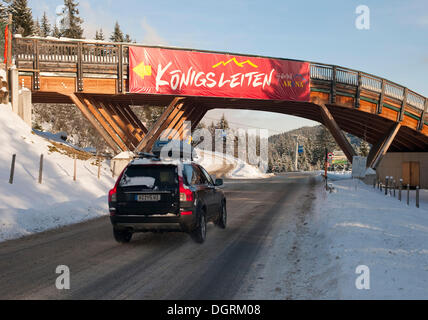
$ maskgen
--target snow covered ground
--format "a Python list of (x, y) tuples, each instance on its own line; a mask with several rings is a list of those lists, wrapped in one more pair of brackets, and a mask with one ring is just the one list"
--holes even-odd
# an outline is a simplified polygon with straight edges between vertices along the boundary
[[(328, 298), (353, 299), (428, 299), (428, 190), (421, 190), (421, 204), (419, 209), (415, 208), (414, 191), (412, 193), (410, 206), (406, 205), (405, 201), (401, 202), (391, 196), (386, 196), (378, 190), (357, 180), (347, 179), (332, 181), (335, 191), (327, 194), (320, 186), (318, 191), (316, 204), (313, 210), (315, 220), (311, 227), (313, 232), (320, 241), (319, 247), (327, 247), (329, 259), (321, 259), (317, 266), (324, 277), (323, 282), (332, 286), (324, 288)], [(366, 265), (370, 272), (370, 290), (357, 290), (355, 283), (357, 278), (356, 269), (360, 265)]]
[[(101, 173), (101, 180), (97, 178), (97, 167), (94, 159), (85, 160), (77, 160), (77, 181), (73, 181), (74, 159), (56, 151), (61, 151), (44, 138), (32, 133), (30, 128), (15, 114), (11, 110), (10, 105), (0, 105), (0, 144), (2, 148), (0, 154), (0, 241), (11, 239), (57, 227), (86, 220), (108, 214), (107, 193), (114, 183), (107, 163), (103, 163)], [(44, 155), (43, 184), (38, 184), (39, 160), (42, 153)], [(12, 154), (16, 154), (16, 160), (14, 180), (13, 184), (9, 184)]]

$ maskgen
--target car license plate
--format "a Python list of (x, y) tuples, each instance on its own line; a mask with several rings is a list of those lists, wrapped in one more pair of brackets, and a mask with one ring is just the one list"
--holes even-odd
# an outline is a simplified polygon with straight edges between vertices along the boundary
[(136, 200), (139, 202), (153, 202), (160, 201), (161, 199), (161, 195), (159, 194), (148, 194), (144, 195), (138, 195), (136, 196)]

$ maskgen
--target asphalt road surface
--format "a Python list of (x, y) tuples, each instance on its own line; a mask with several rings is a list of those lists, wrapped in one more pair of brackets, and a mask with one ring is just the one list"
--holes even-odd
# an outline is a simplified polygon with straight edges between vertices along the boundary
[[(319, 179), (310, 174), (298, 173), (284, 175), (262, 180), (232, 180), (226, 182), (225, 191), (228, 203), (228, 225), (226, 230), (219, 229), (209, 223), (206, 242), (201, 245), (193, 242), (189, 236), (183, 233), (145, 234), (135, 234), (130, 244), (117, 244), (113, 238), (108, 216), (98, 219), (0, 244), (0, 299), (274, 299), (317, 298), (318, 292), (302, 279), (307, 279), (311, 262), (299, 248), (299, 243), (310, 236), (305, 228), (313, 213), (311, 209), (315, 191), (320, 185)], [(59, 275), (54, 272), (59, 264), (69, 266), (71, 289), (58, 291), (54, 284)]]

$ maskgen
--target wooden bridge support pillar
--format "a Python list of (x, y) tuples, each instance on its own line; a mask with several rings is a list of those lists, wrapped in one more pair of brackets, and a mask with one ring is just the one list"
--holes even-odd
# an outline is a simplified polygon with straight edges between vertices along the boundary
[(316, 103), (320, 108), (321, 113), (325, 126), (327, 127), (337, 143), (345, 154), (349, 162), (352, 163), (353, 161), (353, 157), (357, 155), (352, 146), (338, 125), (328, 109), (325, 104), (318, 100)]
[(160, 133), (160, 137), (164, 139), (176, 139), (176, 135), (185, 118), (186, 104), (183, 104), (183, 105), (177, 113), (171, 120), (171, 121), (166, 123), (166, 126), (164, 130)]
[[(187, 138), (195, 128), (207, 111), (205, 107), (201, 106), (197, 106), (191, 100), (176, 96), (153, 126), (135, 149), (134, 152), (149, 152), (157, 139), (161, 138), (166, 139), (173, 139), (182, 140)], [(192, 125), (188, 125), (189, 121)]]
[(101, 135), (114, 152), (119, 152), (123, 151), (134, 150), (143, 139), (147, 130), (141, 122), (128, 106), (122, 106), (104, 100), (104, 101), (88, 95), (74, 93), (69, 95), (74, 104), (78, 107), (83, 114)]
[[(140, 152), (142, 151), (149, 152), (158, 138), (173, 139), (183, 139), (190, 135), (207, 111), (204, 107), (198, 107), (189, 100), (181, 97), (175, 97), (150, 130), (147, 129), (128, 105), (123, 103), (118, 104), (96, 96), (75, 93), (68, 95), (72, 101), (101, 135), (114, 152), (129, 151)], [(191, 127), (187, 124), (186, 120), (191, 122)]]
[(112, 148), (114, 152), (119, 152), (125, 150), (126, 146), (118, 141), (119, 140), (112, 137), (115, 135), (111, 129), (109, 130), (107, 126), (101, 124), (95, 115), (92, 109), (88, 106), (87, 101), (85, 101), (81, 95), (73, 93), (69, 95), (70, 98), (75, 105), (79, 108), (82, 113), (100, 134), (111, 148)]
[(119, 105), (109, 102), (105, 101), (104, 103), (111, 111), (114, 115), (114, 117), (119, 125), (131, 136), (133, 141), (133, 145), (128, 149), (133, 150), (143, 138), (147, 132), (147, 129), (141, 124), (136, 124), (133, 117), (137, 118), (135, 114), (130, 110), (132, 116), (125, 110), (123, 105)]
[(182, 111), (184, 103), (184, 98), (180, 97), (175, 97), (163, 113), (157, 120), (155, 124), (150, 129), (145, 136), (134, 150), (134, 152), (142, 152), (140, 151), (148, 152), (150, 151), (154, 143), (160, 136), (163, 132), (172, 122), (178, 115)]
[(208, 110), (205, 108), (201, 108), (196, 110), (195, 111), (192, 115), (191, 126), (192, 133), (194, 131), (200, 122), (207, 112)]
[(142, 138), (138, 140), (137, 136), (132, 133), (127, 127), (125, 123), (123, 122), (122, 118), (118, 116), (113, 110), (111, 106), (107, 103), (98, 101), (98, 103), (94, 102), (92, 103), (97, 105), (98, 110), (115, 132), (121, 139), (130, 151), (136, 146)]
[(387, 152), (393, 141), (399, 131), (401, 127), (401, 123), (397, 122), (399, 123), (394, 123), (391, 127), (379, 141), (374, 145), (372, 147), (369, 153), (367, 161), (367, 167), (375, 169), (380, 162), (383, 157)]
[(179, 140), (187, 139), (189, 135), (190, 137), (191, 131), (190, 133), (191, 129), (186, 126), (186, 122), (192, 122), (192, 115), (195, 111), (198, 108), (190, 103), (184, 106), (184, 111), (182, 116), (178, 121), (173, 130), (175, 131), (172, 137), (174, 139), (181, 139)]
[(134, 126), (141, 136), (144, 136), (146, 133), (147, 135), (148, 130), (143, 124), (141, 121), (132, 110), (129, 105), (125, 104), (121, 104), (122, 109), (125, 114), (127, 115), (130, 120), (131, 124)]

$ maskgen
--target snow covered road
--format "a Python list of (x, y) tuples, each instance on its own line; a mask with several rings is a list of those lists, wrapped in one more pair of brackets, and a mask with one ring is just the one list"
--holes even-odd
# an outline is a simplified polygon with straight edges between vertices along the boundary
[[(316, 173), (291, 173), (266, 179), (227, 180), (225, 186), (229, 214), (228, 227), (225, 231), (209, 225), (206, 242), (202, 245), (195, 244), (187, 234), (137, 234), (129, 245), (119, 245), (114, 242), (108, 216), (98, 219), (5, 242), (0, 244), (0, 299), (257, 299), (428, 299), (428, 249), (427, 245), (428, 223), (428, 202), (423, 202), (420, 209), (410, 207), (367, 186), (349, 179), (333, 181), (335, 192), (326, 194), (320, 176)], [(71, 273), (71, 290), (58, 291), (55, 286), (55, 270), (58, 265), (68, 265)], [(356, 283), (358, 276), (355, 269), (362, 265), (369, 267), (370, 290), (358, 289)]]
[[(179, 233), (163, 234), (140, 234), (128, 245), (119, 245), (114, 242), (109, 221), (106, 217), (0, 244), (0, 298), (49, 298), (56, 299), (69, 298), (120, 299), (124, 298), (151, 299), (228, 299), (253, 298), (257, 299), (314, 298), (319, 297), (320, 290), (312, 289), (312, 284), (304, 281), (305, 291), (298, 289), (305, 274), (312, 266), (314, 256), (306, 254), (299, 241), (307, 235), (306, 225), (311, 219), (311, 208), (318, 179), (312, 174), (293, 174), (261, 180), (234, 180), (226, 183), (225, 189), (228, 202), (229, 221), (227, 230), (221, 230), (209, 225), (206, 243), (202, 245), (195, 244), (188, 235)], [(55, 268), (59, 265), (68, 265), (71, 273), (71, 290), (59, 291), (55, 288)], [(319, 247), (315, 253), (322, 254)]]

